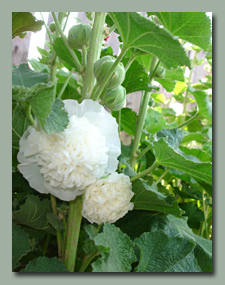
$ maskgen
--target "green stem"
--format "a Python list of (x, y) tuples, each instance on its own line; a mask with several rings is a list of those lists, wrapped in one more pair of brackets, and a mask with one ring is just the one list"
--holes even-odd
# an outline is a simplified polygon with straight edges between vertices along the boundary
[(87, 63), (87, 49), (85, 45), (83, 45), (82, 48), (82, 61), (83, 69), (85, 70)]
[(82, 98), (85, 99), (89, 99), (91, 96), (92, 91), (94, 87), (96, 80), (94, 76), (93, 71), (94, 63), (98, 60), (100, 56), (103, 37), (104, 26), (106, 14), (105, 12), (95, 12), (94, 22), (90, 40), (89, 50), (87, 60), (87, 67), (85, 71), (85, 76), (83, 88), (82, 93)]
[(99, 85), (95, 93), (93, 91), (91, 97), (93, 100), (97, 100), (106, 86), (113, 73), (125, 54), (127, 50), (127, 49), (124, 45), (123, 47), (120, 54), (119, 55), (110, 69), (106, 75), (103, 80)]
[[(151, 95), (151, 92), (144, 92), (143, 97), (143, 101), (141, 101), (141, 106), (140, 106), (138, 118), (137, 123), (134, 140), (131, 151), (130, 162), (131, 167), (134, 168), (138, 156), (137, 153), (140, 142), (142, 131), (144, 124), (145, 119), (148, 107), (149, 100)], [(159, 62), (157, 58), (155, 57), (153, 57), (150, 69), (150, 85), (156, 70), (159, 64)]]
[(193, 68), (190, 72), (188, 80), (187, 88), (184, 99), (183, 112), (183, 120), (185, 120), (186, 112), (187, 105), (188, 91), (191, 81), (192, 74), (193, 72)]
[(35, 120), (32, 115), (31, 112), (31, 105), (28, 103), (24, 102), (25, 107), (25, 111), (26, 115), (29, 120), (32, 126), (33, 124), (34, 128), (36, 126), (35, 121)]
[(44, 257), (46, 254), (46, 253), (49, 243), (51, 235), (52, 234), (47, 234), (47, 236), (44, 244), (43, 253)]
[(69, 81), (75, 69), (73, 67), (70, 72), (63, 85), (57, 97), (59, 99), (60, 99)]
[(168, 172), (170, 169), (171, 168), (167, 168), (167, 170), (165, 170), (155, 183), (156, 186)]
[(147, 146), (143, 151), (141, 151), (138, 155), (137, 160), (139, 160), (143, 155), (144, 157), (145, 153), (147, 153), (152, 147), (152, 145)]
[(57, 30), (61, 36), (62, 39), (71, 56), (73, 59), (74, 63), (76, 67), (80, 74), (81, 73), (82, 75), (83, 69), (83, 68), (78, 59), (75, 53), (71, 47), (70, 49), (70, 47), (61, 27), (59, 22), (54, 12), (51, 12), (56, 25)]
[(206, 207), (205, 203), (205, 199), (204, 195), (205, 193), (204, 189), (202, 193), (203, 207), (204, 219), (205, 233), (205, 238), (208, 239), (208, 227), (207, 220)]
[(74, 272), (76, 257), (78, 242), (79, 238), (80, 228), (82, 217), (81, 213), (82, 207), (82, 195), (76, 197), (76, 199), (69, 202), (69, 203), (68, 224), (67, 229), (66, 241), (63, 259), (64, 263), (70, 272)]
[(95, 256), (99, 255), (99, 251), (97, 250), (93, 251), (90, 255), (85, 255), (82, 262), (79, 272), (84, 272), (87, 267), (93, 259)]
[(159, 164), (156, 160), (151, 166), (140, 173), (130, 178), (130, 181), (133, 182), (138, 179), (145, 176), (146, 175), (150, 173), (155, 169), (158, 167)]
[(40, 13), (42, 20), (43, 21), (48, 35), (50, 43), (52, 44), (52, 36), (49, 30), (49, 29), (46, 24), (43, 17), (42, 12), (40, 12)]
[[(62, 246), (63, 246), (61, 233), (60, 232), (56, 230), (56, 234), (58, 249), (58, 258), (61, 259), (62, 257), (62, 253), (63, 249)], [(53, 212), (57, 217), (58, 212), (57, 214), (57, 207), (56, 200), (55, 196), (54, 196), (51, 194), (50, 193), (51, 203)]]
[(177, 128), (181, 128), (187, 125), (196, 119), (199, 115), (199, 114), (197, 111), (196, 114), (192, 117), (181, 124), (176, 127)]
[(69, 11), (68, 14), (67, 14), (65, 23), (63, 27), (63, 32), (65, 30), (68, 20), (70, 13)]

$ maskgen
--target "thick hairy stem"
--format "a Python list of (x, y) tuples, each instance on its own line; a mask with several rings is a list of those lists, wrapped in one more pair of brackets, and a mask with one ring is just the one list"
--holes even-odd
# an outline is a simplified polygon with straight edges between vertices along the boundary
[(69, 206), (68, 223), (67, 230), (65, 247), (64, 252), (63, 261), (66, 266), (70, 272), (74, 272), (78, 242), (79, 238), (80, 228), (82, 217), (81, 213), (82, 207), (82, 195), (78, 196), (77, 196), (75, 200), (69, 202)]
[(104, 25), (105, 21), (106, 13), (104, 12), (95, 12), (95, 15), (93, 27), (90, 40), (89, 50), (87, 60), (87, 67), (85, 71), (84, 86), (83, 84), (82, 97), (84, 99), (89, 99), (91, 96), (92, 91), (96, 81), (93, 72), (93, 67), (95, 62), (99, 59), (100, 55), (103, 38)]

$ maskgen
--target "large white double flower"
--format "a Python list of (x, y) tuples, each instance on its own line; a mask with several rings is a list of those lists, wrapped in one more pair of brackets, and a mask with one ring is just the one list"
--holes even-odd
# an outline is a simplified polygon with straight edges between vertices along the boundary
[(100, 178), (108, 174), (116, 171), (118, 163), (117, 157), (121, 154), (119, 135), (118, 132), (118, 126), (115, 119), (98, 103), (88, 99), (79, 104), (74, 100), (64, 100), (65, 109), (68, 113), (70, 122), (67, 128), (62, 133), (48, 134), (42, 130), (38, 131), (30, 125), (20, 140), (20, 149), (18, 154), (19, 170), (28, 181), (31, 187), (41, 193), (50, 193), (62, 200), (69, 201), (75, 199), (76, 196), (82, 194), (88, 186), (94, 183)]

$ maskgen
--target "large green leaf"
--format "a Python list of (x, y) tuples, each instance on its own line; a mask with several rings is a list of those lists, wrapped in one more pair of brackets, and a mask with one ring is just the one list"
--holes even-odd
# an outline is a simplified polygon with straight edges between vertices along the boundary
[(194, 204), (191, 202), (186, 203), (186, 202), (184, 203), (180, 203), (179, 205), (185, 212), (184, 216), (186, 216), (188, 217), (188, 221), (187, 222), (190, 228), (193, 228), (198, 230), (200, 227), (201, 223), (204, 219), (204, 215), (202, 211)]
[(179, 153), (174, 149), (166, 142), (165, 138), (161, 138), (153, 143), (153, 151), (157, 161), (159, 164), (182, 171), (188, 174), (194, 178), (200, 180), (198, 181), (203, 181), (209, 184), (212, 184), (212, 164), (211, 162), (207, 162), (203, 163), (195, 162), (192, 160), (187, 159), (187, 158)]
[(44, 73), (36, 71), (30, 69), (27, 63), (22, 63), (16, 68), (12, 70), (12, 85), (15, 86), (31, 87), (39, 83), (47, 83), (49, 79), (49, 75), (46, 73)]
[(150, 133), (153, 134), (157, 132), (162, 129), (166, 128), (167, 126), (167, 124), (162, 114), (152, 108), (149, 108), (146, 115), (144, 128)]
[[(129, 134), (130, 136), (134, 136), (135, 134), (136, 129), (137, 117), (138, 117), (136, 112), (129, 108), (122, 108), (121, 111), (121, 124), (122, 130), (123, 130)], [(112, 114), (116, 119), (118, 116), (118, 112), (114, 111), (113, 110)]]
[(190, 67), (190, 61), (181, 45), (180, 46), (179, 40), (174, 38), (173, 35), (164, 29), (160, 28), (159, 26), (138, 14), (134, 12), (110, 12), (109, 15), (114, 22), (122, 38), (124, 46), (128, 48), (136, 48), (146, 53), (150, 53), (156, 56), (163, 63), (166, 68), (170, 69), (171, 67), (176, 68), (185, 65)]
[(44, 22), (40, 20), (38, 20), (29, 12), (12, 12), (12, 38), (16, 37), (14, 36), (19, 36), (22, 38), (27, 34), (23, 32), (30, 31), (35, 32), (40, 31)]
[(51, 134), (55, 132), (62, 132), (67, 126), (69, 122), (68, 113), (63, 109), (64, 105), (63, 101), (59, 100), (61, 99), (56, 99), (53, 104), (52, 107), (51, 113), (49, 115), (46, 120), (45, 127), (46, 132), (49, 134)]
[(98, 259), (92, 263), (93, 272), (130, 272), (132, 268), (131, 264), (136, 261), (136, 257), (133, 248), (134, 244), (127, 235), (121, 232), (119, 228), (112, 224), (105, 223), (103, 229), (103, 233), (99, 233), (94, 239), (96, 245), (101, 253), (102, 257)]
[(174, 35), (184, 40), (194, 44), (200, 47), (205, 50), (207, 50), (209, 46), (211, 37), (211, 23), (210, 19), (205, 12), (148, 12), (147, 15), (156, 15), (161, 22), (164, 27), (168, 30)]
[(48, 117), (52, 110), (52, 106), (54, 102), (55, 98), (55, 88), (53, 85), (49, 85), (48, 88), (43, 89), (32, 97), (29, 102), (31, 104), (32, 110), (39, 121), (43, 129), (45, 128), (45, 124)]
[(34, 229), (46, 231), (50, 233), (54, 234), (55, 232), (52, 228), (48, 222), (46, 215), (52, 212), (51, 205), (50, 201), (47, 199), (45, 199), (41, 201), (39, 197), (34, 195), (28, 195), (26, 200), (24, 204), (19, 207), (21, 208), (17, 211), (14, 211), (12, 215), (14, 221), (24, 226)]
[(50, 258), (43, 256), (41, 257), (39, 257), (31, 261), (26, 265), (25, 269), (21, 270), (21, 272), (69, 272), (68, 270), (62, 261), (55, 257)]
[[(126, 92), (127, 94), (138, 91), (151, 91), (151, 87), (149, 83), (150, 83), (149, 77), (147, 73), (145, 72), (145, 68), (138, 62), (135, 60), (130, 66), (128, 70), (127, 69), (125, 79), (122, 84), (122, 85), (126, 90)], [(124, 65), (125, 65), (125, 61), (123, 60)], [(127, 62), (127, 58), (125, 58), (126, 60)]]
[(176, 85), (176, 81), (185, 81), (183, 72), (181, 68), (176, 68), (178, 69), (172, 69), (170, 70), (166, 69), (165, 73), (165, 77), (163, 78), (154, 78), (155, 81), (159, 82), (162, 86), (162, 87), (166, 89), (167, 92), (172, 92), (174, 89)]
[(196, 244), (194, 251), (195, 256), (197, 259), (200, 267), (203, 272), (212, 272), (212, 241), (203, 238), (199, 236), (194, 234), (187, 224), (184, 218), (181, 219), (169, 214), (170, 215), (166, 215), (161, 213), (156, 213), (149, 211), (134, 211), (129, 212), (122, 218), (116, 222), (116, 226), (118, 226), (122, 231), (128, 235), (133, 239), (139, 236), (145, 232), (152, 232), (163, 231), (167, 236), (172, 237), (178, 237), (183, 238), (189, 240), (194, 240)]
[(161, 231), (149, 233), (143, 233), (140, 238), (136, 238), (134, 241), (138, 247), (140, 251), (140, 261), (135, 271), (138, 272), (202, 272), (194, 256), (193, 251), (195, 244), (193, 241), (177, 237), (169, 237)]
[(25, 110), (24, 106), (19, 103), (13, 103), (12, 106), (12, 145), (16, 147), (18, 147), (19, 141), (25, 131), (29, 125), (30, 123), (28, 119), (26, 117)]
[(31, 247), (30, 245), (29, 238), (28, 234), (23, 231), (20, 226), (19, 226), (15, 224), (15, 225), (12, 226), (12, 269), (13, 269), (19, 265), (19, 261), (26, 253), (30, 251)]
[[(63, 41), (61, 37), (57, 37), (59, 38), (56, 38), (53, 44), (54, 51), (55, 51), (58, 57), (64, 62), (70, 66), (75, 68), (76, 70), (76, 66), (72, 57), (66, 46)], [(75, 52), (77, 56), (79, 61), (81, 61), (81, 54), (79, 50), (74, 49), (74, 53)]]
[(211, 102), (210, 102), (207, 94), (203, 91), (195, 91), (191, 92), (194, 97), (195, 97), (197, 105), (199, 110), (198, 109), (199, 114), (203, 116), (208, 120), (211, 122), (212, 122), (212, 106)]
[(156, 185), (154, 184), (151, 186), (145, 183), (140, 180), (137, 180), (132, 183), (132, 190), (135, 194), (131, 200), (134, 204), (134, 209), (155, 211), (172, 214), (178, 217), (180, 217), (183, 212), (179, 207), (177, 202), (173, 195), (169, 195), (169, 193), (167, 196), (159, 192)]

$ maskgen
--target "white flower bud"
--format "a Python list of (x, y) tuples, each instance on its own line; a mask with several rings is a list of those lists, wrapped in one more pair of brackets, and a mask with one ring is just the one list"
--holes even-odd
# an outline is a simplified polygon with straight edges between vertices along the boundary
[(114, 172), (105, 179), (99, 179), (93, 184), (88, 187), (85, 192), (84, 197), (83, 205), (82, 214), (89, 222), (94, 223), (100, 224), (106, 222), (113, 223), (125, 215), (128, 211), (133, 209), (133, 205), (130, 201), (134, 194), (131, 189), (132, 188), (131, 183), (129, 177), (121, 173)]
[(19, 164), (18, 169), (29, 182), (31, 187), (41, 193), (50, 193), (62, 200), (69, 201), (75, 199), (76, 195), (81, 195), (90, 184), (94, 183), (97, 179), (115, 171), (118, 164), (117, 158), (120, 154), (120, 143), (118, 131), (118, 126), (115, 119), (98, 103), (88, 99), (79, 104), (74, 100), (64, 100), (65, 108), (69, 116), (70, 122), (67, 128), (61, 133), (48, 134), (42, 130), (38, 131), (30, 126), (20, 140), (20, 149), (18, 155)]

